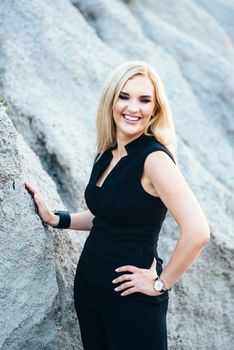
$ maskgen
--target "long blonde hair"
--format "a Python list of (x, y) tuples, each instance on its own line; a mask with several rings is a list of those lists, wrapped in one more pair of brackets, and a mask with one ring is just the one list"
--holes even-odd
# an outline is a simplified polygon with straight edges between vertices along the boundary
[(149, 78), (152, 82), (154, 86), (156, 104), (154, 112), (148, 124), (144, 130), (144, 135), (151, 135), (157, 138), (157, 140), (167, 147), (176, 160), (176, 151), (177, 141), (174, 124), (171, 113), (171, 110), (166, 95), (162, 81), (158, 74), (151, 65), (143, 61), (128, 61), (118, 66), (110, 73), (103, 86), (100, 96), (96, 119), (97, 141), (97, 152), (96, 157), (99, 155), (98, 159), (109, 147), (116, 145), (116, 129), (112, 109), (115, 104), (121, 90), (129, 78), (130, 79), (137, 75), (143, 75)]

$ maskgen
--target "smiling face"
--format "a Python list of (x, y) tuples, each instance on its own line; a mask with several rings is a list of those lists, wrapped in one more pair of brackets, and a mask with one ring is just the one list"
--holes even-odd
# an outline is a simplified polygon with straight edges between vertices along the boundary
[(137, 75), (127, 81), (123, 87), (119, 95), (113, 108), (113, 118), (116, 125), (116, 133), (117, 137), (121, 137), (123, 139), (140, 135), (148, 124), (154, 111), (155, 107), (155, 97), (154, 86), (152, 82), (148, 77), (141, 75)]

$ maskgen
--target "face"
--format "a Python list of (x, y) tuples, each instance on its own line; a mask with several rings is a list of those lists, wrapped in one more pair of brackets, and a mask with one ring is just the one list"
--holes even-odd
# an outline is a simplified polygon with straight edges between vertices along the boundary
[(117, 137), (126, 138), (135, 136), (140, 135), (148, 124), (154, 111), (155, 105), (155, 100), (154, 85), (148, 77), (141, 75), (132, 78), (127, 81), (123, 87), (117, 99), (116, 103), (113, 107), (113, 118), (116, 125), (116, 129)]

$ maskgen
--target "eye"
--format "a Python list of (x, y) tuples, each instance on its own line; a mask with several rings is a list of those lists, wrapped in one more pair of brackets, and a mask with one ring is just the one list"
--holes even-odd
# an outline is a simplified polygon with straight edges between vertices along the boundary
[(128, 97), (124, 95), (121, 94), (120, 93), (119, 98), (124, 99), (128, 99)]
[[(120, 93), (119, 98), (122, 99), (127, 100), (128, 98), (129, 97), (121, 94)], [(151, 100), (147, 99), (143, 99), (141, 100), (140, 101), (140, 102), (147, 103), (151, 102)]]
[(142, 101), (140, 102), (147, 103), (151, 102), (151, 100), (145, 99), (144, 100), (140, 100)]

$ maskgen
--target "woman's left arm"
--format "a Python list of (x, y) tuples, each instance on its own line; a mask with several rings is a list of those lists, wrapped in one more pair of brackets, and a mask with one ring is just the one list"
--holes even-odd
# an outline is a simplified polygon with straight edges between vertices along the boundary
[(192, 191), (189, 187), (179, 169), (164, 151), (157, 151), (149, 154), (145, 160), (144, 169), (145, 173), (150, 180), (159, 196), (179, 226), (180, 232), (180, 236), (168, 262), (160, 276), (160, 278), (164, 281), (166, 288), (171, 288), (184, 272), (188, 270), (199, 255), (201, 251), (210, 239), (210, 231), (208, 223), (204, 214), (199, 204)]

